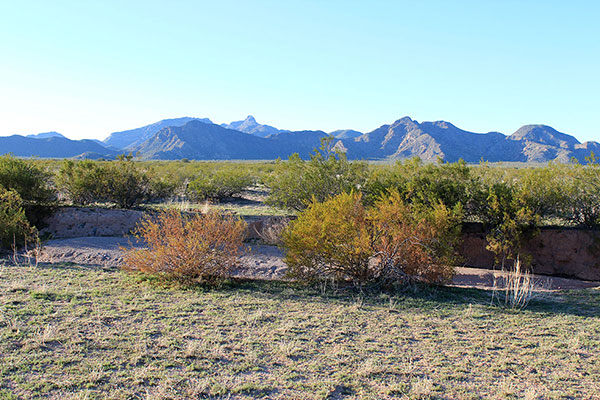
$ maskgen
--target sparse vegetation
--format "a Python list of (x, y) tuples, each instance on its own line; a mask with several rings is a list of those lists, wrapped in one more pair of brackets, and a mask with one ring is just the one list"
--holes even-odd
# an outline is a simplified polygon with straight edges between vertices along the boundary
[(0, 266), (0, 392), (5, 398), (172, 399), (207, 398), (253, 399), (257, 397), (291, 399), (324, 399), (342, 395), (357, 399), (432, 398), (464, 399), (487, 398), (591, 399), (600, 397), (600, 291), (594, 290), (566, 292), (531, 301), (527, 309), (518, 313), (490, 305), (490, 295), (477, 290), (438, 287), (379, 294), (336, 292), (294, 287), (278, 282), (240, 282), (211, 289), (150, 284), (146, 279), (112, 270), (93, 269), (69, 265), (31, 267)]
[(492, 303), (495, 299), (502, 306), (512, 309), (520, 310), (526, 307), (534, 296), (536, 287), (535, 280), (533, 276), (521, 262), (518, 254), (511, 269), (507, 271), (503, 268), (502, 272), (503, 274), (499, 279), (495, 276)]

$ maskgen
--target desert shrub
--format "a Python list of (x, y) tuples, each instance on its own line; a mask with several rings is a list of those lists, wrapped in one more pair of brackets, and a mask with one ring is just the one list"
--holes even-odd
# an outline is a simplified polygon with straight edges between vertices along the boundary
[(242, 247), (246, 225), (241, 219), (212, 211), (206, 214), (185, 215), (177, 211), (172, 210), (146, 219), (136, 228), (135, 235), (147, 245), (147, 249), (131, 249), (126, 251), (124, 259), (124, 268), (181, 281), (215, 282), (228, 276), (239, 257)]
[[(496, 255), (496, 262), (504, 268), (509, 261), (515, 262), (525, 240), (530, 238), (537, 234), (540, 221), (540, 216), (533, 211), (519, 194), (515, 187), (503, 182), (498, 182), (488, 185), (487, 190), (487, 195), (484, 203), (480, 205), (480, 210), (487, 229), (489, 233), (486, 238), (488, 244), (487, 248)], [(523, 262), (527, 262), (527, 255), (523, 254)]]
[(65, 161), (57, 174), (56, 181), (58, 187), (65, 196), (75, 204), (84, 205), (99, 202), (108, 202), (113, 203), (122, 208), (131, 208), (144, 202), (159, 198), (167, 197), (170, 191), (174, 190), (174, 184), (164, 179), (153, 179), (151, 170), (138, 163), (130, 156), (121, 156), (115, 161), (108, 162), (80, 161), (75, 162), (69, 160)]
[(147, 169), (137, 165), (131, 156), (120, 156), (117, 161), (105, 164), (103, 169), (104, 179), (104, 187), (106, 198), (109, 202), (115, 203), (122, 208), (131, 208), (141, 203), (152, 199), (152, 179)]
[(593, 153), (587, 159), (587, 165), (576, 163), (568, 168), (566, 173), (561, 176), (561, 190), (564, 195), (564, 200), (562, 204), (561, 215), (562, 218), (577, 225), (588, 227), (596, 227), (600, 226), (600, 164)]
[(329, 138), (322, 141), (321, 150), (316, 150), (308, 161), (302, 160), (298, 154), (291, 155), (287, 162), (278, 161), (274, 172), (265, 179), (265, 183), (270, 189), (270, 194), (267, 203), (278, 207), (300, 211), (306, 209), (313, 198), (321, 202), (338, 194), (360, 190), (366, 181), (368, 169), (366, 163), (358, 162), (349, 162), (343, 153), (332, 151), (332, 142)]
[(66, 160), (58, 171), (55, 179), (57, 186), (63, 195), (75, 204), (85, 205), (104, 200), (106, 194), (104, 188), (104, 172), (100, 163), (88, 160), (80, 161), (76, 161)]
[(26, 202), (47, 203), (52, 201), (55, 197), (55, 192), (49, 184), (50, 180), (50, 174), (41, 167), (30, 161), (19, 159), (9, 155), (0, 156), (0, 187), (17, 192), (22, 200)]
[(430, 208), (440, 203), (451, 209), (460, 204), (464, 211), (466, 216), (474, 216), (478, 213), (475, 206), (482, 195), (482, 183), (479, 177), (472, 173), (471, 168), (462, 160), (455, 163), (446, 163), (442, 162), (425, 164), (418, 157), (407, 161), (396, 163), (393, 167), (373, 172), (363, 190), (369, 202), (373, 202), (382, 195), (392, 190), (399, 192), (405, 202)]
[(298, 216), (297, 220), (291, 222), (288, 229), (283, 234), (284, 245), (287, 251), (285, 259), (289, 269), (289, 275), (301, 281), (308, 282), (320, 279), (351, 280), (363, 283), (371, 279), (371, 272), (369, 266), (369, 261), (373, 255), (373, 239), (370, 227), (368, 213), (362, 202), (362, 195), (354, 193), (343, 193), (321, 203), (315, 199), (309, 204), (307, 209)]
[(445, 283), (450, 281), (454, 274), (453, 266), (457, 260), (454, 249), (458, 243), (461, 228), (462, 210), (459, 202), (454, 209), (450, 209), (440, 202), (430, 207), (407, 203), (398, 191), (392, 191), (378, 199), (371, 211), (371, 221), (374, 234), (374, 247), (376, 259), (374, 275), (382, 280), (395, 282), (410, 280), (416, 277), (431, 283)]
[(560, 218), (563, 210), (568, 200), (567, 194), (564, 190), (569, 167), (551, 162), (548, 166), (537, 168), (528, 168), (523, 170), (514, 181), (515, 195), (519, 197), (522, 203), (534, 214), (540, 217), (540, 219), (553, 219)]
[(7, 190), (0, 187), (0, 243), (2, 248), (11, 248), (13, 245), (20, 246), (34, 240), (36, 236), (36, 230), (30, 224), (25, 214), (23, 206), (23, 202), (19, 194), (14, 190)]
[(364, 206), (361, 194), (343, 193), (324, 202), (313, 201), (290, 225), (283, 236), (290, 276), (305, 282), (323, 279), (331, 279), (340, 281), (349, 280), (361, 285), (371, 281), (381, 283), (394, 283), (417, 280), (433, 283), (447, 282), (453, 276), (453, 269), (450, 264), (454, 256), (454, 248), (460, 232), (461, 206), (452, 211), (441, 203), (429, 208), (406, 203), (397, 190), (382, 196), (370, 209)]
[(199, 175), (188, 184), (187, 191), (189, 197), (194, 200), (203, 200), (207, 199), (216, 200), (222, 200), (227, 198), (236, 197), (249, 187), (255, 183), (254, 177), (250, 174), (238, 168), (230, 168), (226, 169), (219, 169)]

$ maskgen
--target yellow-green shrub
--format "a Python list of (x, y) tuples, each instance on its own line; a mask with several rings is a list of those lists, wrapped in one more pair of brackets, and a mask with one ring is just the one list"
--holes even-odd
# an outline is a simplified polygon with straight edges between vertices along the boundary
[(13, 245), (20, 246), (34, 240), (36, 236), (36, 230), (30, 224), (25, 214), (23, 207), (23, 202), (19, 194), (14, 190), (6, 190), (0, 187), (0, 245), (4, 248), (11, 248)]
[(324, 202), (313, 201), (290, 225), (283, 235), (284, 245), (287, 250), (286, 257), (290, 276), (306, 282), (322, 279), (347, 280), (360, 285), (370, 281), (390, 283), (416, 279), (432, 283), (441, 283), (449, 281), (453, 274), (452, 262), (454, 255), (454, 246), (458, 240), (462, 210), (458, 207), (452, 210), (439, 203), (433, 207), (421, 206), (406, 203), (397, 190), (380, 197), (373, 207), (367, 208), (363, 205), (362, 195), (354, 193), (343, 193)]
[(288, 228), (283, 235), (284, 245), (287, 251), (285, 258), (291, 277), (307, 282), (325, 278), (332, 278), (338, 280), (349, 280), (364, 282), (371, 278), (371, 272), (369, 268), (369, 261), (373, 255), (372, 236), (367, 211), (363, 205), (361, 195), (353, 193), (343, 193), (324, 202), (313, 201), (304, 212), (300, 213), (296, 220), (291, 222)]

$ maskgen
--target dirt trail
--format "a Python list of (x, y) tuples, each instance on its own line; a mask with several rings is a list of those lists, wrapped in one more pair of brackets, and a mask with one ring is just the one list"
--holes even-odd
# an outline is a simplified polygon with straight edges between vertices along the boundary
[[(84, 265), (116, 268), (121, 264), (123, 255), (121, 247), (141, 247), (140, 243), (128, 238), (118, 237), (82, 237), (76, 238), (50, 240), (44, 244), (43, 252), (38, 261), (47, 263), (68, 262)], [(279, 279), (284, 276), (286, 269), (281, 249), (274, 246), (253, 245), (242, 259), (238, 268), (234, 271), (234, 275), (261, 279)], [(494, 275), (501, 276), (501, 272), (475, 268), (458, 267), (452, 286), (463, 287), (471, 287), (483, 289), (489, 289), (493, 288)], [(546, 276), (536, 276), (535, 281), (539, 290), (558, 290), (600, 287), (600, 282), (594, 282)]]

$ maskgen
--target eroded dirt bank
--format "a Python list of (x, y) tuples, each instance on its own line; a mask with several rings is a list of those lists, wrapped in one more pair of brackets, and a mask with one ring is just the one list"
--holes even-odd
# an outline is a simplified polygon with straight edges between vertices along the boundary
[[(69, 262), (92, 267), (99, 267), (118, 268), (122, 261), (123, 255), (122, 247), (140, 247), (142, 244), (123, 237), (83, 237), (51, 240), (46, 243), (39, 261), (47, 263)], [(283, 279), (287, 268), (283, 260), (283, 251), (276, 246), (254, 245), (248, 247), (248, 252), (243, 256), (239, 265), (234, 272), (234, 276), (261, 279)], [(473, 287), (483, 289), (492, 289), (494, 280), (494, 276), (501, 277), (503, 273), (487, 269), (458, 267), (453, 284), (462, 287)], [(535, 281), (539, 290), (558, 290), (600, 287), (600, 282), (594, 282), (546, 276), (536, 276)]]

